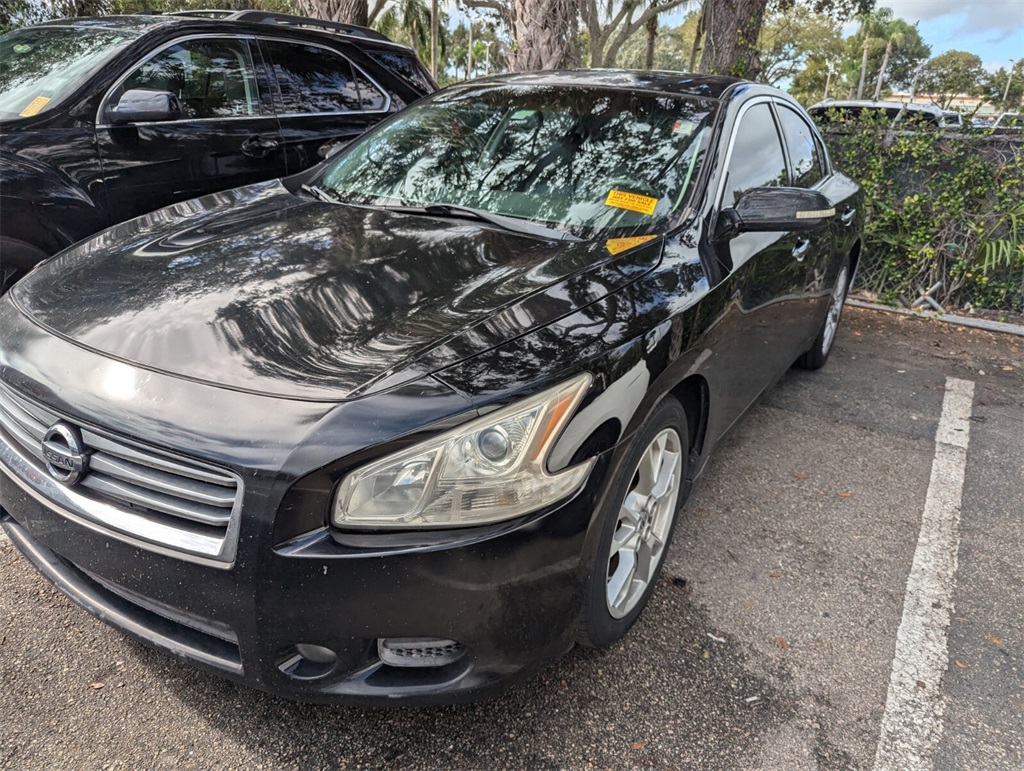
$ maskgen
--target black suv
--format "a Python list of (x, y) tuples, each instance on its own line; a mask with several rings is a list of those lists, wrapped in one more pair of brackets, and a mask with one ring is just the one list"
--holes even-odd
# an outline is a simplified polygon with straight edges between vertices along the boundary
[(17, 30), (0, 37), (0, 292), (40, 260), (105, 227), (181, 200), (306, 170), (390, 114), (436, 89), (436, 84), (412, 51), (367, 28), (255, 11), (244, 11), (217, 17), (183, 14), (62, 20)]

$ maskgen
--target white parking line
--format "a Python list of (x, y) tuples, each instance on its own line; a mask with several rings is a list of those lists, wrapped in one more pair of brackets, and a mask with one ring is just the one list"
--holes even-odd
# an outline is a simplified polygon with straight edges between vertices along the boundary
[(950, 621), (959, 545), (959, 522), (975, 382), (947, 377), (942, 412), (936, 435), (936, 447), (917, 546), (906, 588), (904, 603), (874, 766), (877, 771), (927, 769), (933, 768), (933, 754), (942, 734), (944, 705), (941, 681), (948, 665), (947, 633)]

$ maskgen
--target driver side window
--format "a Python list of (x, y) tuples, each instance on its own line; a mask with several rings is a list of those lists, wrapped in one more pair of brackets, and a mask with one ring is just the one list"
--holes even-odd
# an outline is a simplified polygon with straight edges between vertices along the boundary
[(124, 82), (118, 91), (122, 94), (130, 89), (144, 89), (169, 92), (179, 99), (184, 119), (202, 119), (258, 115), (259, 101), (256, 79), (247, 43), (241, 40), (223, 40), (199, 39), (182, 42), (165, 49), (136, 69)]
[(745, 192), (758, 187), (783, 186), (788, 183), (788, 175), (784, 153), (773, 116), (767, 103), (758, 103), (749, 108), (743, 115), (737, 129), (729, 164), (725, 190), (721, 204), (722, 208), (734, 207)]

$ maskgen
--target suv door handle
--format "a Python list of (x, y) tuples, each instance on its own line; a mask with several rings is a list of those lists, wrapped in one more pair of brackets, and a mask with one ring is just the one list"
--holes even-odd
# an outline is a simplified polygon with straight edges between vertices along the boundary
[(842, 223), (847, 226), (851, 225), (856, 214), (857, 210), (853, 208), (849, 208), (842, 214), (840, 218)]
[(810, 239), (801, 239), (793, 249), (792, 251), (792, 255), (798, 262), (802, 262), (811, 244)]
[(252, 158), (262, 158), (278, 147), (280, 143), (277, 140), (265, 138), (259, 135), (253, 135), (244, 141), (240, 148), (243, 154)]

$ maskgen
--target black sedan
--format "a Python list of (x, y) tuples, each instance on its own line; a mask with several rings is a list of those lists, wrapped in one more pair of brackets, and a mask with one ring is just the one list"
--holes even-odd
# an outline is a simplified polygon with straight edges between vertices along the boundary
[(172, 206), (104, 231), (40, 266), (0, 301), (0, 523), (27, 559), (74, 601), (118, 629), (204, 669), (295, 699), (388, 704), (466, 700), (493, 692), (580, 644), (606, 646), (628, 632), (653, 592), (680, 507), (727, 429), (794, 363), (816, 369), (827, 359), (860, 250), (861, 189), (833, 168), (821, 139), (801, 107), (780, 91), (736, 80), (665, 73), (549, 72), (494, 78), (453, 87), (402, 112), (358, 140), (317, 174), (245, 187)]

